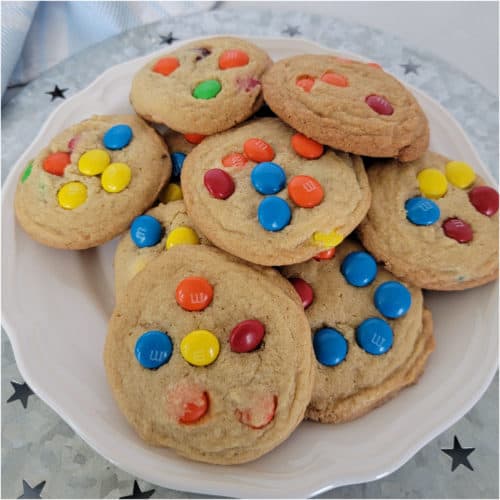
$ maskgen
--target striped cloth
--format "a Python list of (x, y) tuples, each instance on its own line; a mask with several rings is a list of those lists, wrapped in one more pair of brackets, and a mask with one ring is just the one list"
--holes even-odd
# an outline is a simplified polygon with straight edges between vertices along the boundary
[(209, 10), (215, 6), (216, 2), (171, 1), (107, 2), (88, 1), (38, 2), (1, 2), (2, 26), (1, 52), (2, 56), (2, 96), (7, 86), (22, 85), (37, 77), (40, 73), (73, 54), (91, 45), (136, 26), (153, 22), (162, 18), (178, 16)]

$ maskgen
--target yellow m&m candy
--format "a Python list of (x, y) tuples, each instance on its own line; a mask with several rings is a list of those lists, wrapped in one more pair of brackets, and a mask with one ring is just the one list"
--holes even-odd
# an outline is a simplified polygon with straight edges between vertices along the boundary
[(181, 353), (184, 359), (189, 363), (196, 366), (207, 366), (214, 362), (218, 356), (220, 349), (219, 341), (214, 334), (207, 330), (194, 330), (185, 336), (182, 340), (180, 346)]
[(87, 187), (82, 183), (77, 181), (73, 181), (63, 185), (59, 190), (57, 194), (58, 203), (62, 208), (69, 209), (74, 209), (83, 204), (87, 199)]
[(109, 154), (105, 151), (100, 149), (94, 149), (86, 152), (81, 156), (78, 162), (78, 167), (80, 172), (86, 175), (91, 176), (97, 175), (101, 174), (110, 163), (111, 161)]
[(427, 168), (420, 171), (417, 176), (420, 191), (425, 197), (436, 199), (440, 198), (446, 194), (448, 185), (446, 177), (440, 170), (432, 168)]
[(182, 200), (183, 198), (183, 194), (181, 189), (179, 185), (175, 183), (170, 183), (164, 188), (160, 194), (160, 201), (163, 203), (167, 203), (171, 201)]
[(198, 236), (195, 231), (191, 228), (186, 226), (179, 226), (170, 232), (166, 240), (166, 248), (167, 250), (176, 245), (190, 244), (194, 245), (199, 244), (199, 240)]
[(342, 242), (344, 238), (341, 234), (334, 230), (333, 229), (330, 233), (316, 232), (312, 235), (312, 240), (314, 244), (321, 247), (328, 248), (334, 247), (338, 245)]
[(131, 169), (126, 163), (111, 163), (103, 172), (101, 178), (102, 187), (108, 192), (113, 193), (117, 193), (123, 191), (129, 184), (131, 180)]
[(458, 161), (451, 161), (446, 164), (445, 169), (447, 179), (454, 185), (459, 188), (464, 189), (468, 188), (475, 181), (476, 177), (475, 173), (471, 166), (464, 162)]

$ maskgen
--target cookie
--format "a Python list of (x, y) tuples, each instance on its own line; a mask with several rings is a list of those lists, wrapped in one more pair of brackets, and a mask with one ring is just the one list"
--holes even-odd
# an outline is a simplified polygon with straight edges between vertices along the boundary
[(361, 158), (333, 151), (297, 133), (276, 118), (262, 118), (247, 123), (235, 129), (207, 138), (190, 153), (185, 161), (181, 177), (185, 202), (190, 216), (204, 235), (217, 246), (238, 257), (262, 265), (283, 265), (304, 261), (335, 246), (357, 226), (367, 212), (370, 202), (370, 193), (366, 175)]
[(134, 218), (152, 205), (171, 173), (170, 158), (161, 138), (138, 117), (130, 115), (114, 115), (110, 116), (96, 116), (72, 126), (59, 134), (29, 163), (19, 179), (15, 197), (15, 211), (19, 223), (32, 238), (48, 246), (66, 249), (83, 249), (93, 247), (108, 241), (127, 229)]
[(119, 407), (140, 437), (152, 445), (169, 447), (187, 458), (204, 462), (222, 464), (243, 463), (257, 458), (275, 447), (289, 436), (303, 418), (314, 384), (313, 355), (309, 326), (302, 307), (290, 285), (273, 269), (257, 270), (214, 248), (202, 245), (175, 246), (159, 256), (131, 281), (124, 296), (113, 312), (105, 344), (104, 357), (107, 377)]
[(115, 293), (118, 301), (124, 292), (130, 280), (158, 255), (177, 245), (194, 244), (209, 244), (208, 240), (196, 230), (187, 214), (183, 201), (174, 201), (167, 204), (161, 204), (134, 219), (129, 230), (123, 236), (116, 249), (114, 260), (115, 286)]
[(396, 161), (380, 162), (367, 169), (373, 196), (373, 202), (365, 220), (360, 225), (359, 234), (364, 245), (395, 275), (422, 288), (437, 290), (460, 290), (481, 285), (498, 278), (498, 192), (486, 185), (483, 179), (475, 173), (472, 166), (461, 161), (453, 160), (429, 151), (419, 160), (402, 165)]
[(429, 141), (429, 129), (427, 119), (415, 98), (400, 82), (373, 63), (368, 64), (325, 55), (301, 55), (277, 61), (263, 76), (263, 90), (266, 103), (281, 119), (300, 132), (319, 142), (340, 150), (370, 157), (393, 157), (405, 161), (417, 159), (427, 149)]
[(391, 274), (376, 263), (373, 257), (354, 241), (347, 240), (336, 248), (335, 256), (331, 260), (318, 261), (314, 260), (284, 268), (283, 272), (293, 283), (302, 300), (312, 330), (317, 372), (311, 401), (306, 413), (307, 418), (326, 423), (338, 423), (352, 420), (359, 417), (385, 402), (405, 387), (416, 382), (423, 371), (428, 357), (434, 349), (433, 327), (431, 313), (424, 308), (422, 292), (419, 288), (400, 282)]
[(172, 129), (183, 133), (209, 135), (226, 130), (243, 121), (253, 114), (263, 103), (260, 80), (264, 72), (271, 64), (271, 60), (265, 51), (247, 41), (232, 37), (220, 37), (196, 41), (151, 60), (134, 76), (130, 96), (130, 102), (138, 114), (150, 121), (164, 124)]

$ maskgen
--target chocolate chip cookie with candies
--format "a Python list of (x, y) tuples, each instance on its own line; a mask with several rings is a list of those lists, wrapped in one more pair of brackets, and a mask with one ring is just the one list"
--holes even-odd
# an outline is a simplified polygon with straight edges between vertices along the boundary
[(314, 379), (314, 361), (309, 324), (295, 292), (288, 282), (274, 269), (256, 269), (215, 248), (202, 245), (178, 245), (161, 254), (133, 278), (112, 315), (105, 344), (104, 357), (107, 377), (119, 407), (140, 437), (152, 445), (169, 447), (189, 459), (218, 464), (235, 464), (254, 460), (283, 442), (302, 420), (311, 396)]
[(209, 135), (226, 130), (250, 117), (263, 103), (260, 81), (264, 71), (273, 63), (266, 52), (248, 41), (233, 37), (218, 37), (196, 41), (183, 46), (178, 49), (151, 60), (134, 76), (130, 96), (130, 102), (137, 113), (148, 121), (163, 124), (174, 130), (183, 133)]
[(452, 160), (433, 152), (428, 152), (421, 159), (403, 165), (396, 161), (377, 162), (367, 170), (373, 197), (371, 208), (359, 228), (359, 235), (365, 247), (395, 275), (422, 288), (437, 290), (460, 290), (481, 285), (498, 278), (498, 213), (499, 201), (498, 192), (477, 175), (472, 166), (458, 159)]
[(19, 223), (32, 238), (48, 246), (66, 249), (83, 249), (93, 247), (110, 240), (127, 229), (134, 218), (152, 205), (171, 174), (171, 160), (161, 137), (139, 117), (130, 115), (113, 115), (109, 116), (96, 116), (70, 127), (59, 134), (28, 165), (19, 179), (15, 197), (15, 211)]
[(144, 214), (138, 216), (134, 219), (128, 232), (125, 233), (116, 248), (114, 260), (115, 286), (115, 294), (117, 301), (124, 294), (130, 280), (157, 256), (177, 245), (186, 245), (209, 244), (208, 240), (196, 230), (186, 211), (185, 205), (182, 200), (176, 200), (165, 204), (161, 203)]
[(426, 151), (429, 141), (429, 130), (427, 118), (413, 95), (397, 80), (375, 63), (364, 63), (328, 55), (299, 55), (276, 62), (263, 76), (263, 90), (266, 103), (283, 121), (308, 137), (339, 150), (370, 157), (394, 157), (402, 161), (415, 160)]
[(181, 176), (184, 199), (190, 217), (203, 234), (218, 247), (245, 260), (262, 265), (284, 265), (304, 261), (335, 246), (358, 225), (368, 210), (371, 198), (366, 174), (360, 157), (334, 151), (296, 132), (275, 117), (253, 120), (234, 129), (207, 138), (190, 153), (184, 163)]
[(401, 282), (381, 266), (377, 266), (375, 259), (358, 243), (346, 239), (336, 250), (333, 259), (318, 261), (313, 259), (304, 263), (282, 268), (282, 272), (294, 286), (301, 299), (312, 330), (317, 373), (311, 401), (306, 414), (306, 418), (327, 423), (339, 423), (355, 419), (377, 407), (395, 395), (403, 388), (416, 382), (424, 370), (427, 359), (434, 349), (433, 327), (431, 313), (425, 309), (421, 289)]

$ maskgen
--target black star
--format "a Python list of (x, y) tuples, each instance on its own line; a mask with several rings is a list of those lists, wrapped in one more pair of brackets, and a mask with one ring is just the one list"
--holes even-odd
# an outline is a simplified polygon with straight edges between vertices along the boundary
[(15, 392), (10, 397), (7, 401), (7, 403), (14, 402), (12, 401), (20, 400), (24, 408), (27, 408), (27, 404), (29, 396), (30, 396), (34, 393), (26, 383), (21, 384), (11, 381), (11, 384)]
[(300, 35), (301, 33), (299, 29), (299, 26), (293, 26), (287, 25), (287, 28), (282, 31), (282, 34), (287, 34), (292, 37), (296, 35)]
[(23, 494), (17, 499), (39, 499), (43, 498), (40, 495), (40, 494), (45, 485), (46, 481), (43, 481), (34, 487), (32, 487), (23, 479), (22, 484), (23, 482)]
[(146, 491), (141, 491), (141, 490), (136, 480), (134, 480), (133, 492), (131, 495), (120, 497), (120, 499), (145, 499), (149, 498), (154, 494), (155, 490), (155, 489), (150, 490)]
[(413, 63), (410, 59), (407, 64), (400, 64), (400, 66), (404, 68), (404, 73), (405, 75), (411, 73), (419, 74), (418, 73), (418, 69), (421, 65)]
[(170, 45), (171, 44), (178, 39), (174, 37), (172, 32), (169, 32), (166, 36), (162, 35), (160, 35), (161, 41), (160, 43), (162, 44), (166, 44)]
[(440, 450), (452, 457), (452, 467), (451, 471), (454, 471), (459, 465), (463, 465), (470, 469), (470, 470), (474, 470), (469, 461), (467, 457), (476, 449), (474, 448), (462, 448), (458, 439), (455, 435), (454, 438), (454, 444), (452, 449), (444, 449)]
[(44, 92), (47, 94), (51, 95), (52, 96), (51, 103), (54, 99), (59, 98), (65, 99), (64, 92), (65, 92), (69, 89), (68, 88), (62, 89), (60, 89), (56, 84), (53, 91)]

